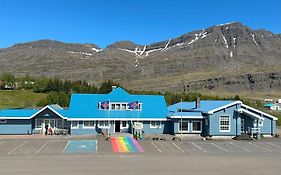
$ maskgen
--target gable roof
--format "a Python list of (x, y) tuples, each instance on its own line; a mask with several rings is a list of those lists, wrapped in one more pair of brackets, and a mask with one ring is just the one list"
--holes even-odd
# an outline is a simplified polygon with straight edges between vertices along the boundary
[(48, 105), (43, 108), (37, 111), (37, 112), (30, 116), (30, 118), (33, 118), (34, 117), (43, 111), (47, 109), (49, 109), (63, 119), (66, 119), (66, 113), (67, 111), (62, 108), (59, 108), (58, 105)]
[(181, 109), (184, 109), (194, 111), (199, 111), (205, 113), (211, 114), (217, 111), (228, 107), (236, 104), (240, 104), (243, 102), (239, 101), (235, 101), (221, 100), (201, 100), (200, 103), (200, 107), (198, 108), (196, 108), (196, 102), (180, 102), (175, 104), (168, 107), (169, 111), (177, 111)]
[(274, 120), (278, 120), (278, 118), (273, 116), (269, 114), (254, 108), (244, 104), (240, 105), (243, 106), (241, 107), (247, 110), (249, 110), (249, 109), (263, 116), (265, 116), (273, 119)]
[[(72, 94), (70, 103), (70, 107), (68, 113), (68, 119), (71, 120), (85, 119), (105, 120), (109, 119), (114, 120), (114, 119), (123, 120), (133, 120), (137, 119), (144, 120), (166, 120), (166, 116), (168, 111), (164, 97), (159, 95), (131, 95), (121, 88), (116, 88), (111, 93), (107, 94)], [(138, 101), (142, 104), (142, 110), (138, 111), (139, 110), (99, 110), (98, 106), (99, 102), (104, 102), (102, 101), (118, 102), (131, 103), (129, 102)]]

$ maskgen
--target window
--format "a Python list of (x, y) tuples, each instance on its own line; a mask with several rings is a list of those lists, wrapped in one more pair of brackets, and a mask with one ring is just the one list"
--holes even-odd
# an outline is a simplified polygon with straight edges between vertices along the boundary
[(42, 125), (44, 121), (43, 119), (35, 119), (35, 128), (38, 129), (42, 129)]
[(117, 110), (121, 110), (120, 109), (121, 104), (116, 104), (116, 105), (115, 109)]
[(200, 121), (193, 121), (192, 124), (192, 132), (196, 133), (197, 132), (201, 132), (202, 130), (202, 122)]
[(121, 121), (121, 128), (128, 128), (128, 126), (127, 121)]
[(179, 125), (179, 131), (182, 132), (188, 132), (189, 130), (189, 121), (183, 121), (181, 122), (180, 120)]
[(71, 121), (71, 128), (74, 129), (78, 129), (79, 125), (78, 121)]
[(230, 117), (228, 116), (220, 116), (220, 122), (219, 120), (220, 124), (220, 132), (230, 132)]
[(7, 123), (7, 120), (6, 119), (2, 119), (1, 118), (0, 123), (5, 124), (3, 123)]
[(150, 128), (161, 128), (161, 121), (151, 121), (150, 124)]
[(122, 110), (126, 110), (127, 106), (126, 104), (121, 104), (121, 108)]
[(263, 120), (259, 120), (259, 126), (263, 126)]
[(94, 126), (95, 122), (93, 121), (84, 121), (83, 124), (83, 128), (94, 128)]
[(98, 125), (100, 129), (101, 128), (109, 128), (109, 122), (107, 121), (99, 121)]
[(58, 128), (62, 129), (63, 127), (63, 120), (61, 119), (57, 119), (56, 122), (56, 128)]
[(111, 110), (115, 110), (115, 104), (111, 104)]

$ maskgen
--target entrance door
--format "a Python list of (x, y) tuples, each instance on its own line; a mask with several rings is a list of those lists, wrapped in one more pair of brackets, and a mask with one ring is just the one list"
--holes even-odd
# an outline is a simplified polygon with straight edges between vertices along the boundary
[(115, 121), (115, 132), (120, 132), (120, 121)]
[(245, 133), (245, 119), (241, 119), (241, 133)]

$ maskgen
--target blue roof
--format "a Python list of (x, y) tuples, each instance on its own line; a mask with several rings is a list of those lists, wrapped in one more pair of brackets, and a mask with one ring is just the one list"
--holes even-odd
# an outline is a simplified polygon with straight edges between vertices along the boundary
[[(68, 113), (68, 119), (75, 118), (105, 118), (103, 119), (110, 118), (138, 118), (143, 119), (147, 118), (162, 119), (166, 119), (168, 111), (164, 97), (159, 95), (131, 95), (121, 88), (115, 88), (111, 93), (107, 94), (72, 94), (70, 103), (70, 107)], [(122, 102), (129, 103), (135, 101), (139, 101), (139, 103), (142, 103), (142, 111), (134, 110), (99, 110), (98, 106), (99, 102), (104, 102), (102, 101), (118, 102)]]
[(8, 109), (6, 110), (0, 110), (0, 116), (3, 117), (29, 117), (33, 115), (34, 114), (40, 110), (36, 109)]
[(218, 108), (229, 104), (234, 102), (236, 101), (220, 100), (201, 100), (200, 103), (200, 107), (198, 108), (195, 107), (196, 102), (181, 102), (174, 104), (170, 106), (168, 106), (168, 110), (171, 111), (176, 112), (181, 110), (181, 109), (185, 110), (200, 111), (206, 113), (209, 111), (213, 110)]

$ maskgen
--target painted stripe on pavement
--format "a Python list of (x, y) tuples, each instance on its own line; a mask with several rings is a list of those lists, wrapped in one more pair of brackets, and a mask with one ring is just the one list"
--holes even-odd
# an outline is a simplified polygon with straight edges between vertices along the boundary
[(208, 152), (202, 148), (194, 143), (193, 141), (192, 144), (193, 145), (199, 149), (204, 152)]
[(184, 152), (184, 150), (183, 150), (177, 145), (173, 142), (172, 143), (173, 145), (181, 151)]
[(243, 150), (249, 152), (253, 152), (248, 149), (244, 148), (243, 147), (238, 145), (231, 142), (229, 142), (230, 144)]
[(229, 151), (225, 149), (214, 143), (211, 143), (211, 144), (220, 149), (226, 152), (227, 152)]
[(259, 146), (254, 144), (250, 142), (248, 142), (249, 144), (255, 146), (257, 148), (270, 152), (272, 152), (272, 150)]
[(9, 155), (15, 151), (22, 146), (28, 142), (26, 141), (25, 141), (13, 149), (8, 152), (8, 156)]
[(151, 143), (159, 152), (163, 152), (152, 142)]

